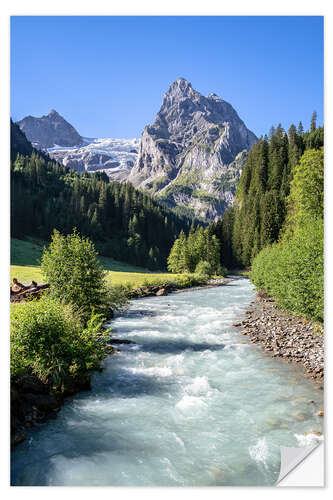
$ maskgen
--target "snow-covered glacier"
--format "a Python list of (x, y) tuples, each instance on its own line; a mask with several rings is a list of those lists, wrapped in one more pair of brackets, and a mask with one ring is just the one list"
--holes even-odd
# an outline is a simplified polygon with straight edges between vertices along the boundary
[(99, 171), (105, 172), (108, 176), (114, 180), (122, 180), (126, 178), (135, 163), (137, 157), (140, 144), (140, 139), (135, 138), (131, 139), (105, 138), (83, 138), (83, 144), (77, 146), (67, 147), (60, 146), (55, 144), (54, 147), (47, 149), (49, 156), (66, 166), (80, 172), (86, 171), (90, 172)]

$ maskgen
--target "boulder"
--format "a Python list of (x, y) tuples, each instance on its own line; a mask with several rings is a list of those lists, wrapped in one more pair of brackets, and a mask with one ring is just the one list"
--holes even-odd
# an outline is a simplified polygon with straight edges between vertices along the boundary
[(47, 394), (26, 393), (28, 394), (25, 394), (25, 401), (34, 406), (38, 409), (42, 411), (47, 411), (55, 409), (59, 407), (60, 405), (59, 403), (54, 396)]
[(24, 375), (18, 380), (17, 384), (21, 392), (30, 392), (34, 393), (47, 394), (49, 391), (49, 385), (43, 382), (39, 379), (36, 377), (32, 375)]
[(15, 446), (22, 442), (26, 439), (26, 434), (23, 427), (21, 426), (17, 427), (12, 428), (11, 433), (11, 445), (14, 446)]

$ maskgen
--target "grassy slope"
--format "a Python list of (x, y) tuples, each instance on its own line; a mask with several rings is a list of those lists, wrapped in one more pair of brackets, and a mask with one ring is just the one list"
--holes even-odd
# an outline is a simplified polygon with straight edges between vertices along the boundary
[[(25, 240), (11, 239), (11, 270), (10, 275), (11, 279), (15, 276), (20, 282), (27, 283), (33, 280), (39, 282), (43, 281), (40, 269), (40, 263), (43, 247), (46, 243), (36, 239), (29, 238)], [(178, 276), (167, 273), (154, 272), (106, 257), (100, 257), (103, 267), (108, 273), (108, 279), (114, 284), (122, 284), (129, 283), (134, 287), (139, 287), (147, 278), (150, 281), (156, 278), (164, 278), (174, 276)]]

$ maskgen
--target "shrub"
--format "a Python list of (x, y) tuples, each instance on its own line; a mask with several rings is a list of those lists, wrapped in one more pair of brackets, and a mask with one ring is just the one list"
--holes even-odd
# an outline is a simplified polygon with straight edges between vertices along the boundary
[(210, 263), (208, 261), (200, 260), (195, 269), (195, 273), (199, 275), (200, 276), (208, 276), (208, 277), (212, 275), (212, 271)]
[(102, 319), (100, 315), (93, 313), (84, 329), (79, 318), (71, 305), (62, 303), (57, 299), (46, 294), (39, 300), (33, 300), (13, 309), (11, 316), (11, 375), (15, 376), (27, 372), (35, 375), (42, 380), (51, 382), (56, 389), (61, 389), (67, 377), (77, 377), (91, 369), (95, 369), (99, 367), (100, 360), (105, 356), (105, 350), (102, 343), (98, 340), (96, 334), (102, 330)]
[(228, 269), (226, 267), (222, 266), (220, 266), (218, 274), (221, 276), (226, 277), (228, 273)]
[(124, 284), (112, 285), (107, 282), (106, 288), (105, 303), (104, 308), (102, 305), (101, 310), (103, 314), (108, 317), (110, 307), (112, 310), (123, 309), (128, 303), (128, 299), (131, 289), (132, 291), (132, 286), (129, 284)]
[(207, 281), (207, 277), (196, 275), (198, 274), (180, 274), (182, 275), (175, 276), (171, 279), (160, 278), (150, 279), (152, 280), (147, 279), (143, 282), (141, 286), (144, 287), (154, 286), (158, 286), (162, 288), (170, 286), (172, 288), (188, 288), (194, 286), (203, 284)]
[(251, 278), (257, 289), (265, 290), (270, 295), (276, 298), (280, 306), (288, 310), (323, 322), (324, 304), (324, 281), (323, 250), (323, 221), (319, 218), (305, 220), (301, 227), (296, 230), (294, 235), (290, 239), (285, 238), (280, 242), (264, 249), (257, 255), (252, 264)]
[(188, 288), (190, 287), (204, 284), (207, 280), (207, 276), (202, 276), (195, 274), (184, 274), (176, 278), (177, 287), (182, 288)]
[(49, 283), (52, 295), (57, 298), (66, 303), (71, 303), (82, 314), (84, 319), (88, 319), (93, 308), (98, 312), (106, 313), (110, 296), (110, 290), (108, 290), (105, 278), (106, 274), (98, 260), (97, 253), (92, 242), (88, 238), (80, 236), (75, 229), (73, 233), (65, 236), (61, 235), (57, 230), (54, 230), (51, 243), (48, 249), (44, 249), (41, 265), (41, 270), (43, 275)]

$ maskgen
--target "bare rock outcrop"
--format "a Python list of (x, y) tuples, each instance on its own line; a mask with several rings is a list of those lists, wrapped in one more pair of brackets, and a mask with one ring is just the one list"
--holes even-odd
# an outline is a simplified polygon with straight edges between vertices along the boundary
[(258, 138), (248, 129), (230, 104), (214, 94), (210, 94), (206, 97), (197, 92), (184, 78), (178, 78), (170, 87), (163, 98), (162, 105), (153, 125), (146, 126), (142, 135), (138, 158), (128, 178), (133, 185), (149, 190), (171, 207), (177, 204), (188, 206), (197, 215), (213, 219), (223, 213), (224, 209), (233, 202), (236, 186), (249, 150)]

